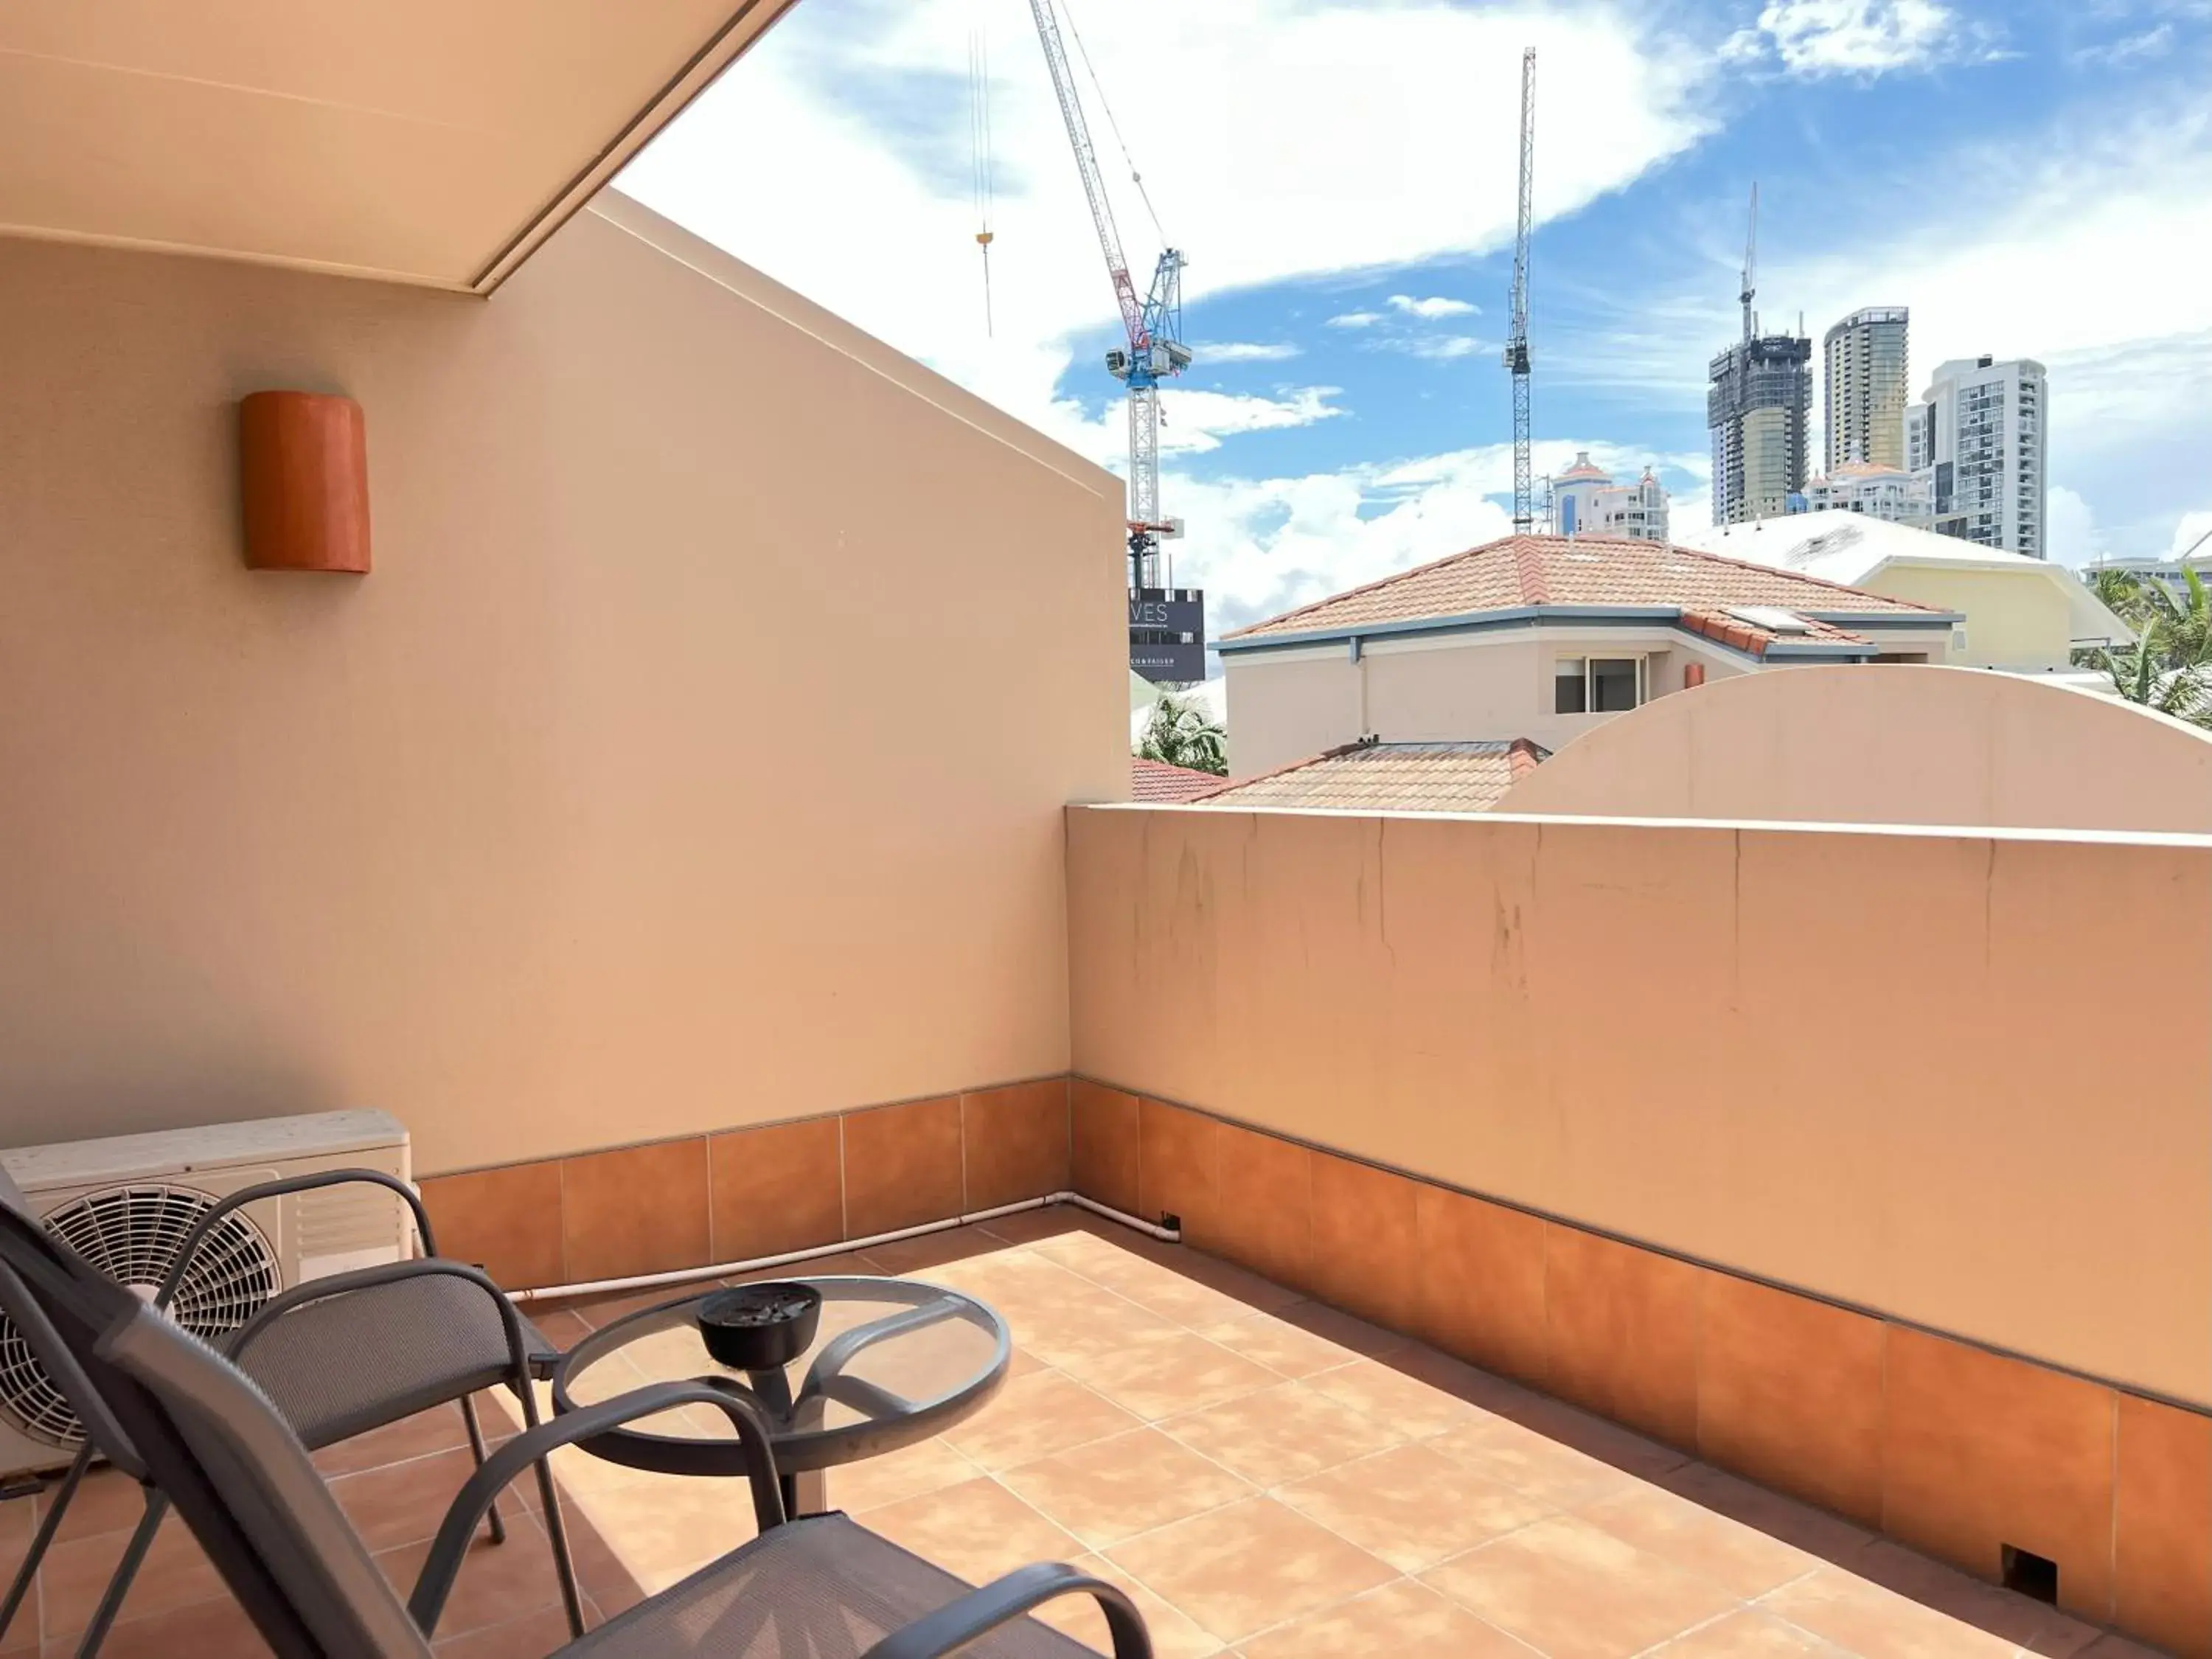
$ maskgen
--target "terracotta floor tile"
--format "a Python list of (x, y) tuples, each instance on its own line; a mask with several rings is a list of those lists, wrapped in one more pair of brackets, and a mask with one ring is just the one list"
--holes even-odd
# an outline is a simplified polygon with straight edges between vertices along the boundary
[[(315, 1467), (328, 1478), (467, 1445), (465, 1425), (457, 1405), (449, 1404), (432, 1408), (313, 1453)], [(503, 1409), (500, 1413), (480, 1414), (480, 1422), (487, 1437), (512, 1432), (513, 1420)]]
[(1851, 1559), (1849, 1568), (1856, 1577), (2040, 1655), (2064, 1656), (2078, 1653), (2093, 1644), (2103, 1632), (2051, 1606), (1984, 1582), (1887, 1540), (1876, 1540)]
[(1428, 1437), (1474, 1418), (1477, 1409), (1467, 1401), (1375, 1359), (1360, 1359), (1347, 1366), (1321, 1372), (1306, 1379), (1307, 1385), (1349, 1408), (1383, 1421), (1413, 1438)]
[(1103, 1549), (1139, 1534), (1255, 1495), (1253, 1486), (1154, 1429), (1142, 1429), (1069, 1450), (1001, 1473), (1000, 1480), (1026, 1502), (1095, 1551)]
[(1264, 1497), (1161, 1528), (1108, 1552), (1109, 1558), (1223, 1641), (1234, 1643), (1262, 1630), (1386, 1583), (1395, 1576), (1386, 1565), (1294, 1511)]
[(1707, 1509), (1832, 1564), (1849, 1565), (1875, 1540), (1872, 1534), (1852, 1523), (1707, 1465), (1692, 1462), (1657, 1476), (1655, 1484), (1685, 1497)]
[(1825, 1567), (1760, 1599), (1759, 1608), (1851, 1651), (1887, 1659), (2008, 1659), (2017, 1651), (2015, 1644), (1834, 1567)]
[(1047, 1307), (1004, 1309), (1016, 1344), (1054, 1367), (1075, 1372), (1089, 1364), (1114, 1364), (1141, 1350), (1170, 1343), (1198, 1340), (1188, 1330), (1096, 1286), (1084, 1285), (1075, 1295)]
[(1176, 1248), (1163, 1259), (1167, 1265), (1200, 1284), (1209, 1286), (1258, 1311), (1273, 1313), (1305, 1299), (1304, 1293), (1228, 1261), (1184, 1248)]
[[(477, 1466), (469, 1449), (460, 1448), (366, 1470), (331, 1480), (331, 1490), (372, 1552), (434, 1536), (448, 1506)], [(503, 1516), (519, 1507), (533, 1510), (541, 1506), (541, 1496), (534, 1474), (525, 1474), (501, 1494), (500, 1506)]]
[[(493, 1546), (480, 1534), (468, 1551), (436, 1632), (440, 1638), (454, 1637), (511, 1622), (558, 1603), (559, 1590), (547, 1543), (534, 1517), (519, 1516), (505, 1544)], [(427, 1540), (379, 1553), (374, 1559), (380, 1570), (403, 1596), (411, 1590), (430, 1548)]]
[(1518, 1402), (1500, 1407), (1496, 1413), (1638, 1479), (1656, 1482), (1693, 1461), (1688, 1454), (1645, 1437), (1619, 1424), (1559, 1401), (1523, 1393)]
[(1243, 1643), (1238, 1651), (1247, 1659), (1372, 1659), (1372, 1656), (1389, 1655), (1391, 1659), (1535, 1659), (1534, 1650), (1425, 1586), (1401, 1579), (1376, 1590), (1278, 1626)]
[(1361, 1357), (1358, 1353), (1268, 1314), (1249, 1314), (1244, 1318), (1216, 1328), (1208, 1334), (1213, 1340), (1288, 1377), (1297, 1378), (1352, 1364)]
[(1281, 1382), (1276, 1373), (1192, 1333), (1181, 1331), (1171, 1338), (1077, 1357), (1066, 1362), (1065, 1368), (1079, 1381), (1140, 1419), (1149, 1422), (1255, 1393)]
[(541, 1659), (573, 1640), (564, 1610), (555, 1605), (510, 1622), (438, 1642), (434, 1648), (440, 1659)]
[(1067, 1561), (1085, 1553), (1079, 1542), (993, 1479), (983, 1477), (950, 1488), (857, 1515), (860, 1522), (975, 1585), (982, 1585), (1018, 1567), (1039, 1562)]
[(1844, 1650), (1806, 1631), (1758, 1611), (1747, 1608), (1728, 1614), (1654, 1650), (1650, 1659), (1850, 1659)]
[[(241, 1607), (225, 1592), (187, 1606), (171, 1608), (155, 1616), (121, 1620), (112, 1627), (100, 1651), (103, 1659), (264, 1659), (270, 1651)], [(76, 1654), (77, 1639), (74, 1635), (49, 1640), (45, 1651), (56, 1656)]]
[[(1129, 1596), (1145, 1621), (1156, 1659), (1208, 1659), (1224, 1650), (1220, 1641), (1147, 1588), (1099, 1555), (1085, 1555), (1070, 1564), (1118, 1588)], [(1054, 1601), (1039, 1610), (1036, 1616), (1101, 1653), (1111, 1653), (1111, 1644), (1103, 1617), (1092, 1598), (1072, 1596)]]
[(1735, 1608), (1738, 1600), (1726, 1591), (1593, 1525), (1565, 1516), (1543, 1521), (1455, 1559), (1423, 1575), (1425, 1582), (1555, 1659), (1625, 1659)]
[(885, 1455), (867, 1459), (828, 1470), (827, 1493), (832, 1506), (852, 1512), (882, 1507), (973, 1480), (981, 1472), (975, 1463), (953, 1447), (942, 1436)]
[(579, 1497), (588, 1519), (632, 1580), (647, 1594), (655, 1593), (758, 1534), (748, 1484), (742, 1480), (651, 1475), (643, 1481)]
[[(1215, 1285), (1206, 1283), (1181, 1268), (1123, 1254), (1118, 1261), (1093, 1261), (1089, 1267), (1079, 1269), (1085, 1277), (1154, 1313), (1185, 1327), (1208, 1334), (1249, 1317), (1275, 1300), (1261, 1292), (1249, 1299)], [(1266, 1286), (1266, 1280), (1250, 1279), (1251, 1285)], [(1244, 1282), (1233, 1280), (1243, 1290)]]
[(1272, 1310), (1277, 1317), (1355, 1353), (1371, 1358), (1387, 1354), (1412, 1345), (1412, 1339), (1318, 1302), (1300, 1300)]
[[(129, 1531), (118, 1530), (56, 1543), (48, 1553), (40, 1573), (44, 1636), (46, 1640), (82, 1631), (102, 1595), (130, 1537)], [(224, 1595), (222, 1582), (184, 1524), (171, 1515), (157, 1534), (123, 1604), (121, 1619), (148, 1618)]]
[(1611, 1465), (1509, 1419), (1484, 1416), (1433, 1437), (1426, 1443), (1462, 1462), (1479, 1473), (1558, 1508), (1570, 1508), (1626, 1488), (1634, 1479)]
[[(133, 1528), (144, 1510), (142, 1487), (112, 1468), (94, 1468), (82, 1480), (59, 1525), (58, 1542)], [(51, 1488), (27, 1504), (9, 1504), (8, 1509), (29, 1516), (30, 1511), (43, 1519), (55, 1497)], [(457, 1437), (460, 1431), (459, 1419), (454, 1414), (452, 1425)], [(27, 1538), (29, 1529), (20, 1521), (15, 1523)]]
[(1548, 1505), (1492, 1480), (1428, 1446), (1412, 1443), (1277, 1488), (1275, 1497), (1404, 1573), (1416, 1573), (1553, 1512)]
[(999, 1217), (976, 1224), (976, 1230), (1013, 1244), (1024, 1246), (1082, 1230), (1081, 1212), (1076, 1206), (1062, 1203)]
[(1398, 1444), (1404, 1437), (1388, 1425), (1350, 1411), (1301, 1383), (1283, 1382), (1267, 1390), (1165, 1421), (1161, 1426), (1185, 1444), (1262, 1488), (1306, 1477)]
[(1139, 1419), (1068, 1376), (1055, 1370), (1042, 1370), (1008, 1383), (981, 1413), (945, 1433), (944, 1441), (988, 1472), (996, 1472), (1122, 1433), (1139, 1426)]
[(1633, 1545), (1714, 1583), (1741, 1599), (1753, 1599), (1808, 1573), (1822, 1565), (1819, 1559), (1661, 1488), (1638, 1484), (1626, 1491), (1578, 1508), (1577, 1515)]

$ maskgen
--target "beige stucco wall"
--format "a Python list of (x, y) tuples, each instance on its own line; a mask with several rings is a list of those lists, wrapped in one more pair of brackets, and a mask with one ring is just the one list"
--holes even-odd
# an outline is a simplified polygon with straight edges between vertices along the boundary
[(1967, 644), (1955, 659), (1966, 665), (2009, 668), (2063, 669), (2069, 666), (2073, 622), (2066, 598), (2045, 573), (1991, 567), (1946, 567), (1890, 564), (1863, 584), (1869, 590), (1962, 614)]
[[(1645, 824), (1493, 817), (1395, 817), (1111, 807), (1071, 809), (1069, 828), (1075, 1064), (1081, 1072), (1777, 1281), (2201, 1404), (2212, 1394), (2212, 840)], [(2133, 981), (2157, 987), (2158, 1039), (2116, 1048), (2106, 1012), (2120, 959)]]
[(2212, 832), (2212, 733), (2114, 700), (2030, 678), (1963, 668), (1883, 665), (1873, 668), (1812, 667), (1736, 678), (1650, 704), (1562, 751), (1507, 793), (1498, 811), (1584, 815)]
[(1302, 760), (1372, 732), (1386, 741), (1448, 741), (1526, 737), (1554, 750), (1619, 717), (1613, 714), (1561, 715), (1555, 712), (1553, 680), (1559, 657), (1645, 655), (1651, 659), (1650, 690), (1654, 698), (1680, 688), (1684, 663), (1701, 662), (1712, 679), (1751, 672), (1749, 661), (1736, 653), (1706, 647), (1671, 629), (1638, 628), (1580, 634), (1561, 629), (1366, 642), (1356, 664), (1344, 643), (1281, 653), (1227, 656), (1231, 773), (1242, 777)]
[[(428, 1172), (1049, 1073), (1067, 1063), (1060, 806), (1127, 793), (1119, 482), (617, 197), (571, 224), (489, 302), (186, 259), (0, 241), (0, 1139), (15, 1143), (346, 1105), (383, 1106), (409, 1122)], [(362, 580), (248, 573), (239, 556), (234, 400), (267, 386), (349, 392), (367, 410), (377, 569)], [(979, 684), (1023, 687), (991, 702), (988, 756), (963, 731)]]
[(1228, 763), (1232, 776), (1245, 776), (1285, 765), (1358, 738), (1363, 732), (1360, 671), (1342, 645), (1263, 658), (1231, 655), (1224, 659), (1228, 716)]

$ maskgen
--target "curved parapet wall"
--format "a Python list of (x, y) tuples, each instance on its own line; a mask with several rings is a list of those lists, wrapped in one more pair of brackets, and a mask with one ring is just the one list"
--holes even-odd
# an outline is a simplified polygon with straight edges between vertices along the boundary
[(2212, 733), (2117, 700), (2018, 675), (1953, 667), (1891, 665), (1808, 667), (1735, 677), (1667, 696), (1580, 737), (1503, 796), (1499, 812), (1648, 817), (2181, 831), (2212, 831)]

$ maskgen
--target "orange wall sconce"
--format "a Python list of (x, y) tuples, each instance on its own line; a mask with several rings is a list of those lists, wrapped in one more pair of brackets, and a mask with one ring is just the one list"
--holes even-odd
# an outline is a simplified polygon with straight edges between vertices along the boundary
[(291, 391), (264, 391), (247, 395), (240, 404), (240, 435), (246, 563), (253, 569), (367, 574), (371, 568), (369, 508), (364, 416), (359, 404), (347, 397)]

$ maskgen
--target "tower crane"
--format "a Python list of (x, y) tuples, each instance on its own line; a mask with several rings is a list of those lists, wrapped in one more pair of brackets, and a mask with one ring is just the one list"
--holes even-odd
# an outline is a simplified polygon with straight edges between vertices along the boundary
[(1514, 533), (1528, 535), (1534, 528), (1534, 493), (1531, 455), (1530, 355), (1528, 334), (1527, 299), (1533, 200), (1534, 83), (1535, 48), (1524, 49), (1522, 76), (1520, 149), (1516, 234), (1510, 306), (1510, 331), (1503, 358), (1511, 375), (1514, 437)]
[(1030, 0), (1030, 6), (1124, 325), (1127, 344), (1105, 354), (1106, 368), (1127, 390), (1129, 451), (1127, 525), (1132, 590), (1158, 586), (1158, 543), (1160, 537), (1181, 535), (1181, 523), (1162, 518), (1159, 500), (1159, 382), (1180, 374), (1193, 360), (1181, 337), (1182, 252), (1168, 246), (1159, 255), (1147, 294), (1139, 299), (1128, 268), (1060, 29), (1054, 0)]

